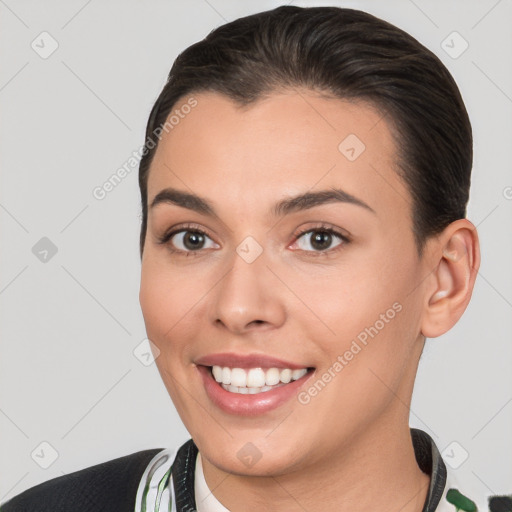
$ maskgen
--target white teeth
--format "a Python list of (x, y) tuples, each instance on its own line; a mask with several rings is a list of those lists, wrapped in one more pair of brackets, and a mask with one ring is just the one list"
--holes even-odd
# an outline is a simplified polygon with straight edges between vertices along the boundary
[(265, 372), (260, 368), (253, 368), (249, 370), (247, 377), (247, 387), (261, 387), (265, 385)]
[(232, 369), (231, 370), (231, 385), (239, 387), (246, 387), (247, 383), (247, 374), (245, 370), (240, 368), (234, 368)]
[(226, 367), (222, 368), (222, 383), (227, 385), (231, 384), (231, 372), (230, 368)]
[(285, 383), (289, 383), (291, 380), (292, 374), (292, 370), (288, 369), (282, 369), (280, 373), (280, 378), (281, 382)]
[(217, 382), (222, 382), (222, 378), (223, 372), (222, 368), (218, 366), (214, 366), (213, 368), (212, 366), (212, 372), (214, 377)]
[(272, 386), (252, 387), (239, 387), (231, 385), (226, 385), (221, 383), (221, 387), (228, 391), (235, 393), (244, 394), (256, 394), (261, 392), (265, 392), (278, 387), (285, 385), (284, 383), (280, 383), (276, 386)]
[(276, 368), (269, 368), (266, 373), (265, 384), (270, 386), (279, 383), (280, 379), (280, 373), (278, 369)]
[(303, 376), (307, 373), (307, 369), (304, 368), (304, 369), (293, 370), (292, 373), (292, 380), (297, 380)]
[(254, 368), (248, 369), (213, 366), (212, 373), (215, 380), (225, 389), (232, 392), (244, 394), (254, 394), (266, 391), (299, 379), (304, 376), (307, 372), (306, 368), (292, 370), (288, 369), (269, 368), (265, 371), (261, 368)]

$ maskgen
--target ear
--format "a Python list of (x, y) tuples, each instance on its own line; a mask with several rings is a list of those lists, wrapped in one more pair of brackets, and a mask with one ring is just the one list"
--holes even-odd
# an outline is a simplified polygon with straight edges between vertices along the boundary
[(429, 251), (429, 262), (433, 270), (427, 280), (424, 310), (424, 314), (422, 318), (421, 332), (425, 337), (433, 338), (441, 335), (454, 326), (465, 310), (471, 297), (480, 263), (480, 252), (478, 236), (475, 226), (468, 219), (460, 219), (448, 225), (439, 236), (432, 240), (432, 246)]

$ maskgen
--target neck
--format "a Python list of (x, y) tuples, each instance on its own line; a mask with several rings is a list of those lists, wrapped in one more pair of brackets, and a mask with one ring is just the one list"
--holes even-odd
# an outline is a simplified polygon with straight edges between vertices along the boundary
[(238, 475), (227, 473), (214, 466), (203, 456), (202, 461), (206, 483), (218, 500), (232, 512), (257, 509), (263, 512), (277, 510), (319, 512), (362, 512), (385, 505), (385, 509), (403, 512), (421, 512), (428, 493), (430, 477), (422, 472), (416, 462), (407, 421), (402, 421), (398, 429), (395, 416), (393, 423), (380, 420), (377, 428), (369, 428), (355, 436), (329, 458), (315, 464), (305, 466), (293, 472), (275, 477)]

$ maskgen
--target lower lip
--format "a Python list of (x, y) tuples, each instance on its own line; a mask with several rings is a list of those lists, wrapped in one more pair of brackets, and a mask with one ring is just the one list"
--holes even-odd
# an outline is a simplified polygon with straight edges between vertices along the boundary
[(277, 387), (271, 390), (254, 394), (243, 394), (226, 391), (212, 376), (210, 368), (202, 365), (196, 365), (203, 381), (207, 395), (214, 404), (227, 413), (246, 416), (254, 416), (262, 414), (278, 407), (292, 398), (305, 381), (309, 379), (313, 372), (309, 371), (302, 377), (285, 385)]

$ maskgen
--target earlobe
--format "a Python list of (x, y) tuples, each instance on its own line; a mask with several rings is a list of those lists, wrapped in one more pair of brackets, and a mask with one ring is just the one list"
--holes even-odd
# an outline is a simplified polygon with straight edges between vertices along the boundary
[(449, 225), (445, 230), (436, 240), (436, 247), (433, 252), (435, 266), (430, 279), (431, 286), (427, 293), (421, 331), (424, 336), (431, 338), (439, 336), (449, 330), (459, 320), (466, 308), (471, 297), (480, 261), (478, 237), (475, 226), (466, 219), (461, 219)]

